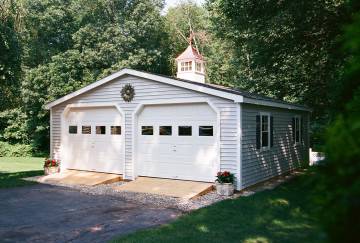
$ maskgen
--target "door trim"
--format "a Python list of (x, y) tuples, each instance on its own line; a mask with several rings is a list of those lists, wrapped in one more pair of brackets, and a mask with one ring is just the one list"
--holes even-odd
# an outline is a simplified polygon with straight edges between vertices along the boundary
[(151, 105), (160, 105), (183, 104), (188, 104), (207, 103), (212, 110), (216, 113), (216, 129), (217, 133), (216, 137), (217, 147), (217, 163), (215, 167), (220, 172), (220, 136), (221, 132), (220, 121), (220, 111), (213, 103), (210, 99), (206, 98), (199, 98), (191, 99), (173, 99), (165, 101), (155, 101), (145, 102), (139, 103), (135, 109), (132, 114), (132, 157), (131, 161), (132, 165), (132, 174), (133, 175), (129, 176), (124, 173), (124, 178), (127, 179), (133, 180), (138, 177), (137, 168), (138, 164), (137, 157), (137, 145), (136, 147), (138, 136), (138, 115), (142, 110), (144, 106)]
[[(60, 154), (61, 158), (64, 158), (63, 154), (67, 152), (65, 150), (64, 152), (64, 147), (62, 144), (66, 135), (66, 118), (72, 107), (73, 108), (94, 108), (109, 107), (113, 107), (117, 109), (121, 116), (122, 138), (122, 143), (123, 159), (122, 157), (123, 165), (123, 176), (125, 173), (125, 141), (125, 114), (121, 107), (116, 103), (102, 103), (98, 102), (100, 103), (85, 103), (87, 104), (80, 103), (68, 104), (64, 109), (61, 115), (61, 145)], [(65, 164), (61, 163), (60, 164), (60, 171), (64, 171), (66, 169)]]

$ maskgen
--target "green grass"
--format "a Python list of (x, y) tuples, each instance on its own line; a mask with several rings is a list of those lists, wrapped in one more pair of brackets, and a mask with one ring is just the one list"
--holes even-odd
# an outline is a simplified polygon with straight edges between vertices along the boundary
[(313, 209), (311, 197), (312, 186), (309, 180), (310, 174), (304, 174), (272, 190), (268, 190), (246, 197), (241, 197), (237, 199), (223, 201), (214, 205), (195, 211), (179, 218), (172, 223), (152, 229), (137, 232), (116, 240), (113, 242), (170, 242), (174, 243), (179, 242), (244, 242), (249, 243), (256, 242), (260, 243), (267, 242), (320, 242), (325, 241), (324, 235), (319, 228), (315, 219)]
[(37, 183), (33, 182), (22, 180), (22, 178), (35, 176), (43, 174), (43, 162), (44, 158), (32, 157), (0, 157), (0, 188), (8, 188), (35, 184)]

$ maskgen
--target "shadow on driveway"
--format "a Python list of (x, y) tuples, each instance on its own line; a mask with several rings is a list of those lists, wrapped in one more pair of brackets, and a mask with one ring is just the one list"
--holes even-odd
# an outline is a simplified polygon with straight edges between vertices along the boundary
[(127, 234), (137, 230), (150, 227), (169, 222), (179, 216), (181, 212), (175, 209), (167, 208), (159, 208), (149, 205), (145, 205), (132, 202), (109, 195), (91, 195), (77, 191), (78, 190), (62, 187), (39, 184), (31, 186), (8, 189), (0, 189), (0, 236), (1, 242), (104, 242), (109, 240), (116, 236)]

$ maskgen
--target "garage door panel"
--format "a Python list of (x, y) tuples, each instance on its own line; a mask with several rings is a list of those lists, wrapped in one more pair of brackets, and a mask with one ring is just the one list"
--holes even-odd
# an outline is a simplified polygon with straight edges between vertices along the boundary
[[(145, 107), (139, 115), (138, 120), (137, 157), (137, 167), (139, 175), (148, 176), (181, 179), (207, 181), (214, 181), (215, 170), (218, 159), (218, 150), (216, 120), (216, 113), (206, 104), (190, 104), (184, 105), (181, 104), (177, 105), (162, 105)], [(199, 126), (213, 126), (213, 136), (199, 136)], [(179, 126), (192, 126), (192, 132), (190, 136), (179, 136), (178, 129)], [(159, 135), (159, 126), (172, 126), (172, 135)], [(141, 126), (153, 126), (153, 135), (141, 135)]]
[[(79, 108), (71, 109), (67, 117), (67, 123), (65, 129), (64, 145), (66, 149), (65, 160), (66, 168), (84, 170), (114, 173), (122, 173), (124, 152), (123, 134), (111, 135), (111, 126), (122, 126), (122, 121), (121, 116), (117, 109), (113, 107), (102, 107), (100, 108)], [(68, 125), (77, 125), (77, 134), (68, 134)], [(105, 126), (105, 134), (96, 134), (96, 126)], [(82, 126), (91, 126), (91, 130), (90, 134), (82, 134)]]

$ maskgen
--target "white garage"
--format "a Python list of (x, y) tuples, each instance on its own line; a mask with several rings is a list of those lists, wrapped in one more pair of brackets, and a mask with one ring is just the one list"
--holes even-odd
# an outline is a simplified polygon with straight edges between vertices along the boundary
[(62, 129), (63, 145), (62, 152), (63, 162), (68, 169), (72, 169), (103, 172), (116, 173), (122, 174), (123, 169), (124, 147), (122, 125), (122, 117), (118, 110), (114, 107), (96, 107), (94, 108), (70, 108), (64, 118), (66, 121)]
[[(306, 161), (308, 143), (306, 125), (308, 121), (308, 108), (283, 102), (279, 102), (269, 98), (201, 82), (197, 79), (186, 80), (129, 69), (122, 70), (47, 104), (46, 108), (50, 110), (50, 141), (51, 158), (60, 159), (60, 170), (72, 169), (121, 174), (124, 180), (136, 180), (139, 176), (199, 181), (213, 182), (218, 171), (228, 171), (234, 174), (236, 187), (239, 190), (283, 173), (298, 167), (300, 161)], [(203, 66), (198, 64), (196, 58), (193, 62), (187, 61), (178, 65), (178, 72), (191, 72), (195, 75), (200, 75), (199, 71), (203, 70)], [(294, 119), (298, 119), (303, 125), (291, 126)], [(301, 134), (301, 136), (292, 136), (292, 134)]]
[(217, 118), (216, 112), (206, 103), (201, 103), (197, 104), (147, 105), (138, 112), (138, 122), (136, 146), (137, 150), (136, 166), (138, 175), (144, 176), (202, 181), (214, 181), (219, 159), (218, 155)]

